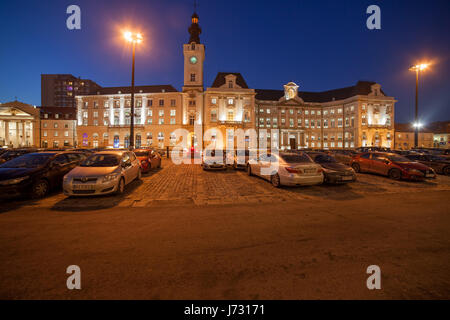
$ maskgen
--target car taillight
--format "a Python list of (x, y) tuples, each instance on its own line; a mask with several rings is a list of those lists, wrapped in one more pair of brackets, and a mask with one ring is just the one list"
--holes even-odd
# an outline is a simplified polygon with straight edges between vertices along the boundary
[(301, 173), (301, 171), (297, 169), (290, 167), (286, 167), (286, 170), (290, 173)]

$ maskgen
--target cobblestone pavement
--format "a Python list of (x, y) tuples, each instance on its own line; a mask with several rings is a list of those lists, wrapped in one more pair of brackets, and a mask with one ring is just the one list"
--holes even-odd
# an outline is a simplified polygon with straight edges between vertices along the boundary
[(386, 177), (369, 174), (358, 174), (357, 182), (344, 185), (324, 185), (305, 187), (290, 187), (274, 188), (269, 182), (257, 177), (248, 177), (245, 171), (235, 171), (231, 169), (224, 171), (203, 171), (199, 165), (189, 164), (175, 165), (170, 160), (164, 159), (162, 168), (144, 175), (141, 181), (135, 181), (128, 186), (124, 195), (120, 196), (115, 195), (77, 198), (68, 198), (58, 191), (41, 200), (13, 199), (2, 203), (1, 208), (5, 210), (21, 207), (47, 207), (58, 209), (86, 210), (116, 207), (189, 206), (265, 203), (269, 203), (290, 201), (330, 199), (335, 200), (349, 200), (361, 198), (368, 194), (381, 196), (388, 193), (395, 193), (450, 190), (450, 177), (438, 175), (437, 179), (424, 182), (394, 181)]

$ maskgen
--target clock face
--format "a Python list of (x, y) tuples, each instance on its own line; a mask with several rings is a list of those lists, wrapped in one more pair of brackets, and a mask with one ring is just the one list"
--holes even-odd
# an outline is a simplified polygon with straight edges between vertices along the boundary
[(191, 57), (190, 58), (190, 63), (192, 64), (196, 64), (197, 62), (197, 57), (193, 56)]

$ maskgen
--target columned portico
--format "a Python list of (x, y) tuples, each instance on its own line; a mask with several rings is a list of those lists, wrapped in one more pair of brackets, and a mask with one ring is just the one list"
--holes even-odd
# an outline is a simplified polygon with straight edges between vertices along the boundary
[(19, 147), (37, 146), (39, 142), (34, 140), (38, 137), (35, 131), (39, 129), (38, 122), (39, 124), (39, 110), (30, 105), (25, 104), (17, 101), (1, 104), (0, 105), (0, 146)]

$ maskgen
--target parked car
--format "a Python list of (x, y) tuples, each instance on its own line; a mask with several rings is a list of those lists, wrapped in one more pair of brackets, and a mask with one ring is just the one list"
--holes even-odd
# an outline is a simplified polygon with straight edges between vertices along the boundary
[(409, 154), (411, 155), (406, 155), (406, 158), (410, 159), (410, 160), (419, 162), (423, 164), (432, 168), (438, 173), (448, 175), (450, 175), (450, 159), (447, 157), (439, 155), (421, 154)]
[(247, 171), (248, 175), (256, 175), (261, 177), (270, 181), (274, 187), (279, 187), (282, 185), (296, 186), (303, 185), (314, 185), (323, 183), (324, 178), (323, 171), (321, 166), (313, 162), (311, 158), (304, 152), (284, 152), (279, 154), (271, 153), (263, 154), (255, 159), (250, 159), (247, 164)]
[(357, 152), (353, 150), (348, 150), (342, 149), (344, 150), (334, 150), (333, 153), (334, 158), (339, 162), (342, 163), (346, 165), (350, 165), (352, 157), (357, 154)]
[(433, 169), (420, 163), (415, 162), (403, 156), (393, 153), (369, 152), (365, 153), (361, 153), (352, 158), (351, 167), (357, 172), (370, 172), (384, 175), (396, 180), (404, 179), (411, 180), (422, 180), (430, 178), (435, 178), (436, 174)]
[(134, 153), (130, 151), (102, 151), (91, 155), (77, 167), (64, 176), (63, 190), (65, 195), (72, 196), (100, 195), (114, 193), (121, 194), (125, 191), (125, 186), (136, 179), (141, 179), (141, 169), (139, 161)]
[(319, 164), (322, 167), (324, 175), (324, 182), (329, 183), (336, 184), (352, 182), (356, 181), (356, 174), (354, 170), (349, 166), (339, 162), (332, 156), (325, 153), (317, 152), (307, 152), (314, 162)]
[(82, 153), (72, 152), (40, 152), (38, 153), (30, 153), (20, 156), (0, 165), (0, 194), (9, 196), (23, 194), (29, 194), (34, 198), (40, 198), (46, 196), (50, 190), (62, 186), (63, 179), (64, 175), (78, 165), (85, 157)]
[(202, 166), (203, 170), (226, 170), (227, 168), (226, 151), (217, 149), (212, 149), (214, 150), (205, 150), (205, 152), (202, 159)]
[(15, 149), (9, 150), (0, 155), (0, 164), (4, 163), (12, 159), (16, 158), (25, 154), (30, 153), (37, 152), (38, 150), (39, 149), (31, 148), (26, 148), (22, 149)]
[(157, 152), (151, 149), (135, 149), (134, 152), (140, 163), (141, 167), (143, 173), (148, 172), (152, 169), (155, 168), (160, 168), (161, 166), (161, 155)]

